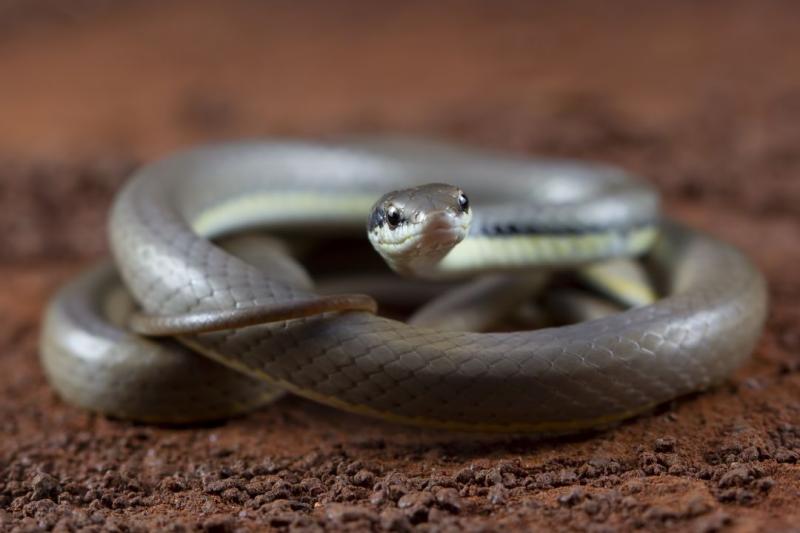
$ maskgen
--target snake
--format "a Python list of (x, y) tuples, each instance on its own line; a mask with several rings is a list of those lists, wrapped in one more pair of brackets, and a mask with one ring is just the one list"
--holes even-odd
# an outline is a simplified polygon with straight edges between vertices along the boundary
[[(751, 260), (733, 246), (662, 216), (657, 192), (646, 182), (615, 166), (564, 159), (540, 159), (428, 139), (378, 137), (335, 141), (270, 140), (233, 142), (190, 149), (140, 167), (116, 196), (108, 219), (112, 258), (80, 275), (57, 292), (45, 310), (40, 345), (41, 364), (53, 388), (68, 402), (112, 417), (156, 423), (189, 423), (227, 418), (273, 401), (287, 391), (337, 408), (398, 423), (463, 431), (558, 433), (609, 427), (674, 399), (721, 384), (754, 350), (767, 314), (766, 282)], [(222, 247), (225, 238), (256, 230), (300, 241), (309, 235), (323, 240), (343, 235), (362, 239), (366, 236), (399, 280), (415, 275), (434, 281), (479, 279), (492, 273), (560, 272), (630, 258), (647, 266), (658, 297), (578, 323), (522, 330), (481, 332), (407, 322), (378, 314), (370, 297), (358, 294), (321, 295), (300, 263), (279, 246), (264, 259), (250, 243), (237, 252)]]

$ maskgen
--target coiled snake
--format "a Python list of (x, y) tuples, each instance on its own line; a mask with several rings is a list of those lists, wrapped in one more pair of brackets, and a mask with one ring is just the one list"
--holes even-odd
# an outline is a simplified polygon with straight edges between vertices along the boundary
[[(188, 151), (141, 168), (118, 195), (110, 219), (110, 238), (116, 266), (127, 289), (146, 314), (142, 328), (177, 334), (175, 338), (151, 339), (127, 330), (128, 302), (111, 265), (99, 266), (63, 288), (48, 307), (42, 335), (42, 361), (50, 381), (64, 398), (83, 407), (120, 417), (159, 422), (180, 422), (219, 418), (247, 410), (272, 399), (285, 390), (344, 409), (407, 423), (470, 430), (561, 432), (608, 425), (676, 397), (721, 382), (752, 350), (765, 320), (765, 282), (747, 258), (727, 244), (659, 218), (656, 193), (618, 169), (563, 161), (540, 161), (431, 142), (402, 139), (377, 139), (343, 144), (290, 142), (238, 143)], [(250, 228), (363, 234), (366, 221), (371, 241), (396, 271), (433, 277), (584, 265), (611, 258), (644, 255), (658, 277), (659, 300), (582, 323), (528, 331), (479, 333), (408, 324), (372, 314), (368, 300), (348, 297), (315, 307), (316, 295), (292, 259), (279, 253), (259, 268), (208, 240)], [(267, 324), (260, 318), (236, 322), (248, 312), (273, 316)], [(291, 319), (293, 306), (312, 308)], [(460, 188), (444, 185), (416, 186), (428, 183), (456, 183)], [(227, 312), (228, 322), (213, 323)]]

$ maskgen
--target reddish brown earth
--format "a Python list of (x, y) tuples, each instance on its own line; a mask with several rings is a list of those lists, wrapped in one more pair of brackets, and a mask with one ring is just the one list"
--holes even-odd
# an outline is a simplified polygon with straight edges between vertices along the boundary
[[(800, 9), (792, 2), (561, 2), (533, 8), (527, 3), (434, 3), (252, 2), (124, 2), (35, 0), (0, 3), (0, 241), (0, 347), (0, 530), (95, 530), (416, 529), (438, 531), (523, 529), (745, 531), (800, 528), (800, 245)], [(420, 132), (529, 153), (593, 158), (618, 163), (652, 179), (664, 193), (669, 214), (742, 246), (766, 273), (772, 294), (768, 328), (754, 356), (723, 388), (668, 404), (657, 412), (599, 434), (543, 441), (527, 437), (482, 437), (407, 429), (289, 398), (248, 416), (211, 427), (161, 428), (107, 420), (63, 404), (47, 386), (36, 357), (41, 310), (53, 289), (106, 251), (102, 222), (112, 194), (134, 166), (179, 147), (207, 140), (258, 135), (332, 135), (356, 131)]]

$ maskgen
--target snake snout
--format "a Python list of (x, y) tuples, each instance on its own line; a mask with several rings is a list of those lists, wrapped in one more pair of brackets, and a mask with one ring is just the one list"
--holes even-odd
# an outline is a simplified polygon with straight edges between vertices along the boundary
[(439, 248), (447, 246), (451, 247), (454, 246), (463, 240), (467, 233), (467, 221), (463, 221), (460, 215), (448, 210), (442, 210), (426, 214), (422, 222), (423, 226), (422, 235), (422, 246), (428, 246)]

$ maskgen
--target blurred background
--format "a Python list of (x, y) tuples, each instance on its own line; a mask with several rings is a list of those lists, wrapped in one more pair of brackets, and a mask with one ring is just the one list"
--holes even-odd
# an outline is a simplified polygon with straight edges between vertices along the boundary
[[(429, 522), (460, 531), (533, 528), (608, 531), (619, 529), (717, 531), (732, 525), (737, 531), (790, 530), (800, 523), (796, 508), (800, 485), (800, 217), (800, 5), (791, 1), (503, 1), (181, 0), (0, 0), (0, 475), (0, 531), (19, 521), (28, 531), (63, 523), (65, 531), (90, 526), (110, 530), (166, 529), (220, 531), (293, 525), (368, 526)], [(753, 358), (721, 389), (682, 401), (603, 434), (555, 442), (500, 438), (487, 442), (376, 422), (290, 397), (244, 418), (186, 431), (119, 423), (64, 405), (47, 385), (36, 357), (42, 311), (53, 290), (107, 252), (105, 221), (110, 200), (134, 168), (177, 149), (220, 140), (259, 137), (321, 137), (374, 132), (421, 134), (527, 154), (592, 159), (619, 164), (657, 185), (669, 215), (740, 246), (767, 274), (772, 299), (767, 330)], [(404, 510), (374, 503), (371, 482), (391, 484), (393, 491), (450, 483), (468, 496), (434, 505), (431, 493), (417, 493)], [(254, 471), (277, 476), (297, 501), (286, 503), (283, 493), (214, 489), (211, 480), (247, 484)], [(358, 507), (316, 508), (319, 502), (346, 502)]]
[(6, 0), (0, 4), (0, 254), (3, 260), (95, 256), (106, 250), (102, 226), (109, 197), (134, 166), (182, 147), (224, 139), (261, 136), (321, 136), (388, 131), (443, 136), (494, 147), (537, 154), (599, 159), (619, 163), (657, 182), (668, 197), (729, 208), (732, 204), (776, 216), (799, 210), (800, 126), (800, 11), (792, 2), (505, 2), (211, 1)]

